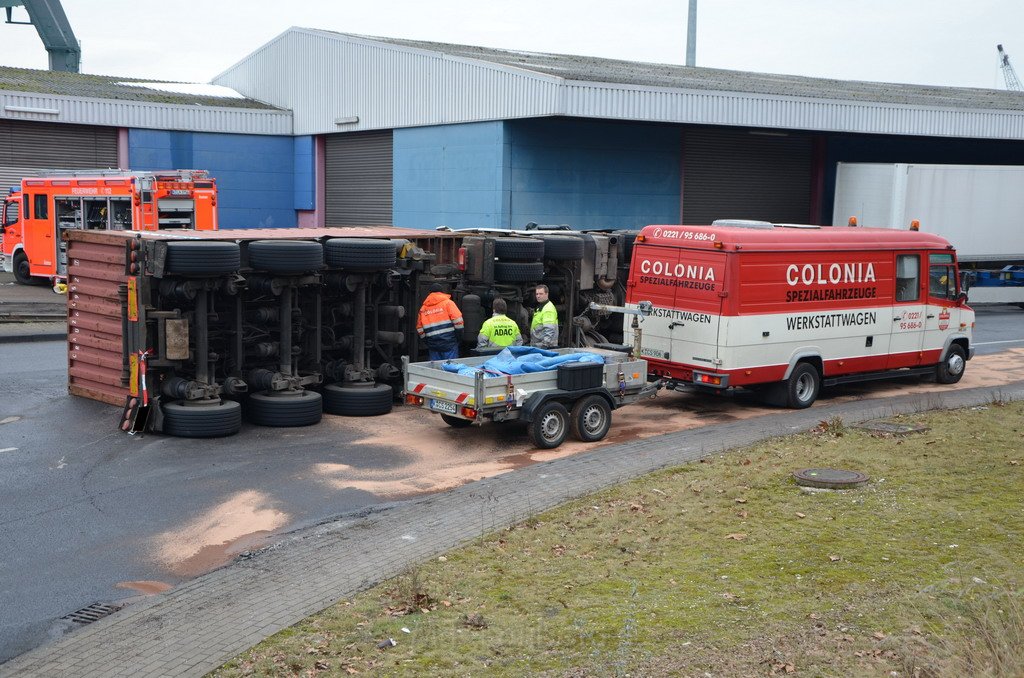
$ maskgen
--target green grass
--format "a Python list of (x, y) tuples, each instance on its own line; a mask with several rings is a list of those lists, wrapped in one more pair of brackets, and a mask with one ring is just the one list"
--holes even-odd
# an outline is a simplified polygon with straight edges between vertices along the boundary
[[(779, 439), (650, 476), (568, 504), (419, 567), (274, 636), (218, 670), (214, 675), (477, 675), (617, 676), (622, 675), (794, 675), (808, 676), (891, 675), (1023, 675), (1020, 641), (1024, 530), (1024, 403), (902, 418), (931, 428), (905, 437), (880, 437), (830, 419), (810, 434)], [(867, 472), (872, 482), (857, 491), (806, 493), (794, 484), (790, 473), (803, 467), (835, 467)], [(383, 650), (376, 643), (390, 637), (399, 645)]]

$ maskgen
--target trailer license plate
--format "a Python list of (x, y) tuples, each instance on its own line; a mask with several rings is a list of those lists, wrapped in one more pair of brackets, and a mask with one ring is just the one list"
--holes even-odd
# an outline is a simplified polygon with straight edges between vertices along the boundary
[(458, 407), (455, 403), (434, 399), (432, 399), (430, 405), (431, 409), (437, 411), (453, 414), (457, 412)]

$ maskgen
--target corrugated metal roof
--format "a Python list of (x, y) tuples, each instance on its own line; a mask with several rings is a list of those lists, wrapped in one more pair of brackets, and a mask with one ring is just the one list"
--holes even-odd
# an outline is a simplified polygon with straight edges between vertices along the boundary
[(520, 51), (292, 28), (213, 79), (244, 94), (295, 111), (295, 134), (313, 134), (531, 117), (558, 116), (862, 133), (1012, 139), (1024, 139), (1024, 94), (1006, 91), (836, 80)]
[[(292, 134), (291, 112), (252, 99), (165, 91), (153, 87), (181, 85), (186, 83), (160, 83), (130, 78), (4, 67), (0, 66), (0, 118), (122, 127), (278, 135)], [(150, 83), (150, 87), (131, 83)]]
[(158, 83), (169, 85), (187, 85), (193, 83), (180, 83), (65, 72), (6, 67), (0, 65), (0, 90), (79, 97), (172, 104), (274, 110), (273, 106), (251, 99), (222, 96), (188, 94), (138, 86), (145, 83)]

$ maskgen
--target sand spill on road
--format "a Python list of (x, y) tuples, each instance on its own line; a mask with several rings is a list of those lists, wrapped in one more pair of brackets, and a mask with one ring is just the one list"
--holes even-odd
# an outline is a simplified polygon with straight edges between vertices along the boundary
[[(539, 450), (531, 445), (522, 424), (492, 424), (462, 429), (448, 428), (437, 415), (421, 409), (400, 406), (388, 415), (366, 419), (325, 416), (321, 426), (334, 427), (360, 437), (353, 444), (402, 451), (402, 464), (385, 468), (358, 468), (345, 464), (317, 464), (314, 470), (324, 481), (339, 489), (356, 488), (391, 500), (450, 489), (466, 483), (544, 461), (569, 456), (608, 445), (628, 442), (719, 423), (781, 413), (786, 411), (761, 405), (752, 395), (721, 396), (663, 391), (655, 398), (614, 412), (611, 431), (602, 443), (585, 444), (570, 439), (554, 450)], [(873, 382), (826, 390), (821, 405), (847, 402), (864, 398), (879, 399), (927, 392), (947, 392), (953, 388), (991, 387), (1024, 380), (1024, 349), (1014, 349), (995, 355), (980, 356), (969, 362), (964, 379), (956, 386), (941, 385), (910, 377), (889, 382)]]
[(249, 490), (237, 493), (194, 519), (182, 528), (165, 532), (154, 537), (158, 558), (171, 572), (181, 576), (192, 576), (203, 573), (227, 563), (239, 554), (257, 546), (275, 530), (288, 522), (288, 515), (272, 507), (269, 497), (261, 492)]
[(121, 582), (115, 585), (116, 588), (136, 591), (145, 595), (154, 595), (171, 589), (172, 585), (164, 582), (147, 580), (131, 581)]

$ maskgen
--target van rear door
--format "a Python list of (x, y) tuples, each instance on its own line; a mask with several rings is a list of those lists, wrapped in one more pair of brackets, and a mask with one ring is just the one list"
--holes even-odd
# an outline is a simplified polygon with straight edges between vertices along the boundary
[(718, 362), (718, 338), (723, 299), (719, 292), (725, 288), (726, 254), (716, 251), (668, 246), (637, 245), (632, 264), (630, 299), (635, 301), (651, 301), (654, 306), (653, 316), (644, 320), (644, 356), (695, 367), (713, 368)]

